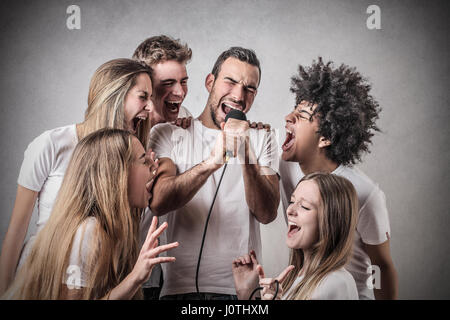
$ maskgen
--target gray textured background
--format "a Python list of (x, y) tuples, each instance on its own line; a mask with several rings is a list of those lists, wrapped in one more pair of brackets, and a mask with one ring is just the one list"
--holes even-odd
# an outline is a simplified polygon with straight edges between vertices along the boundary
[[(235, 44), (255, 49), (262, 63), (262, 82), (249, 118), (268, 123), (280, 130), (283, 138), (284, 117), (294, 106), (294, 96), (289, 92), (290, 78), (296, 71), (299, 63), (308, 64), (319, 55), (337, 62), (356, 66), (373, 84), (373, 92), (383, 109), (378, 123), (383, 132), (375, 136), (371, 152), (360, 166), (386, 193), (392, 229), (392, 253), (399, 275), (401, 299), (450, 298), (449, 217), (449, 89), (449, 51), (448, 40), (450, 9), (447, 1), (269, 1), (262, 0), (218, 1), (61, 1), (2, 1), (0, 5), (1, 139), (1, 196), (0, 238), (4, 238), (15, 198), (16, 181), (25, 148), (31, 140), (45, 130), (81, 121), (86, 105), (89, 81), (96, 68), (105, 61), (120, 57), (130, 57), (138, 44), (150, 35), (167, 34), (187, 42), (193, 50), (193, 60), (188, 64), (189, 92), (185, 104), (196, 117), (203, 108), (207, 97), (204, 80), (219, 53)], [(280, 213), (277, 221), (263, 229), (263, 239), (266, 273), (273, 274), (285, 267), (287, 254), (283, 222)], [(81, 30), (68, 30), (66, 26), (66, 9), (71, 3), (81, 6)], [(381, 30), (368, 30), (366, 26), (366, 9), (372, 3), (381, 7)]]

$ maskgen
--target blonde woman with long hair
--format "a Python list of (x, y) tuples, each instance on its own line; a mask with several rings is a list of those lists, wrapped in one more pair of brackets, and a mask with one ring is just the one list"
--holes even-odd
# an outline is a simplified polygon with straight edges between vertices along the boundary
[[(146, 146), (150, 128), (149, 113), (153, 107), (150, 97), (152, 94), (151, 69), (135, 61), (128, 59), (117, 59), (105, 63), (97, 69), (91, 80), (88, 97), (88, 105), (83, 122), (46, 131), (35, 139), (28, 147), (25, 153), (18, 180), (18, 187), (15, 202), (8, 229), (3, 242), (0, 260), (0, 294), (2, 294), (13, 280), (17, 266), (22, 264), (28, 254), (36, 235), (43, 227), (49, 217), (69, 161), (76, 144), (83, 138), (92, 132), (105, 127), (124, 129), (136, 134), (143, 145)], [(34, 207), (37, 202), (38, 216), (36, 230), (24, 246), (24, 242)]]
[(167, 226), (166, 222), (157, 229), (157, 219), (154, 218), (146, 239), (139, 254), (139, 226), (141, 215), (151, 196), (150, 192), (154, 177), (149, 169), (151, 164), (150, 157), (137, 138), (127, 131), (115, 129), (102, 129), (89, 135), (79, 142), (73, 153), (51, 215), (47, 223), (39, 234), (25, 263), (19, 270), (14, 282), (5, 294), (5, 298), (22, 299), (128, 299), (140, 297), (140, 287), (150, 276), (153, 267), (158, 263), (172, 262), (176, 259), (172, 257), (156, 257), (161, 253), (178, 246), (177, 242), (158, 247), (158, 237)]
[(254, 251), (233, 261), (233, 271), (236, 289), (240, 299), (248, 299), (253, 289), (258, 286), (258, 277), (261, 290), (261, 299), (285, 299), (294, 300), (317, 299), (336, 299), (340, 300), (351, 299), (358, 300), (358, 294), (355, 282), (350, 273), (344, 268), (351, 256), (354, 231), (355, 231), (358, 211), (358, 199), (354, 187), (347, 179), (332, 174), (322, 173), (314, 173), (306, 176), (299, 182), (291, 197), (290, 205), (287, 210), (289, 227), (287, 235), (286, 243), (291, 250), (290, 264), (277, 278), (266, 278), (262, 266), (258, 264)]

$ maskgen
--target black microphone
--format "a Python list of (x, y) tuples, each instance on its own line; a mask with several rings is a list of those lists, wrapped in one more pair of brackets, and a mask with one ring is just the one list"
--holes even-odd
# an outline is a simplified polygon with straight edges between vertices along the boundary
[[(225, 118), (225, 122), (226, 124), (227, 120), (231, 118), (243, 121), (247, 121), (246, 114), (243, 112), (237, 109), (231, 109), (227, 114)], [(226, 153), (226, 158), (225, 162), (227, 163), (230, 158), (233, 157), (233, 152), (229, 150), (227, 150)]]
[(228, 119), (231, 118), (244, 121), (247, 121), (246, 114), (243, 112), (237, 109), (231, 109), (228, 113), (225, 118), (225, 122), (227, 122)]

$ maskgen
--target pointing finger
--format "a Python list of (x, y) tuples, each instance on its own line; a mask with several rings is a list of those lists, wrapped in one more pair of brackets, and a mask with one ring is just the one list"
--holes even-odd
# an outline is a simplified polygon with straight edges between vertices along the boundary
[(282, 282), (286, 277), (294, 268), (294, 267), (295, 266), (291, 265), (289, 266), (281, 272), (279, 276), (276, 279), (280, 282)]

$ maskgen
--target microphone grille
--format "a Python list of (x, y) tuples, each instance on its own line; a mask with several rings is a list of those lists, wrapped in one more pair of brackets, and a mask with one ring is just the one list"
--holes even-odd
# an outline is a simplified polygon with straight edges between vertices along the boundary
[(226, 123), (228, 119), (231, 118), (244, 121), (248, 121), (247, 120), (245, 113), (241, 111), (236, 109), (233, 109), (229, 111), (225, 118), (225, 121)]

